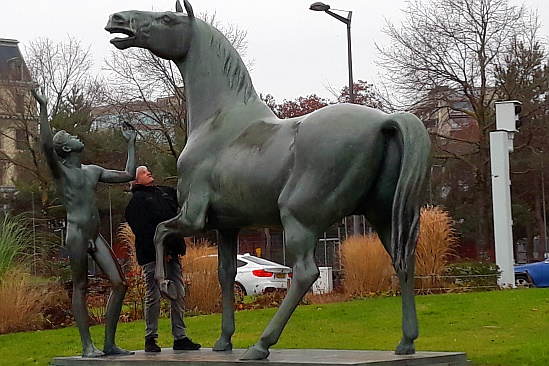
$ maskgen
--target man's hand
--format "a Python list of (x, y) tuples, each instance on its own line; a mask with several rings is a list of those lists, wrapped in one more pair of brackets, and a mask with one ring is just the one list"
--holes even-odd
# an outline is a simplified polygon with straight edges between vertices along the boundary
[(43, 90), (42, 89), (39, 93), (38, 88), (35, 89), (31, 89), (31, 92), (34, 98), (37, 100), (41, 107), (46, 107), (48, 101), (47, 97), (43, 94)]
[(129, 123), (125, 121), (122, 124), (122, 132), (123, 136), (127, 142), (134, 141), (136, 137), (136, 131), (134, 127)]

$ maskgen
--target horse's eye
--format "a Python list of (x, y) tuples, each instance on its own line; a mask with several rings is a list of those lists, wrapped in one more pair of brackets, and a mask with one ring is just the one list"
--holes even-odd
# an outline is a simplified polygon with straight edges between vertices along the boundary
[(163, 22), (167, 24), (170, 24), (173, 20), (173, 18), (168, 15), (164, 15), (162, 18)]

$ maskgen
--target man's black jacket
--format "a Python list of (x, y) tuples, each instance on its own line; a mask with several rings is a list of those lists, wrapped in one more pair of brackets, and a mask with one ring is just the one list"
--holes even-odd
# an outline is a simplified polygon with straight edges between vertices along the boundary
[[(135, 241), (136, 253), (138, 264), (143, 265), (157, 260), (153, 241), (156, 227), (159, 223), (172, 218), (178, 213), (177, 195), (174, 188), (163, 186), (151, 186), (135, 185), (132, 189), (133, 196), (126, 208), (125, 213), (125, 217), (135, 236)], [(173, 256), (185, 254), (185, 245), (183, 237), (167, 237), (167, 250), (165, 253)]]

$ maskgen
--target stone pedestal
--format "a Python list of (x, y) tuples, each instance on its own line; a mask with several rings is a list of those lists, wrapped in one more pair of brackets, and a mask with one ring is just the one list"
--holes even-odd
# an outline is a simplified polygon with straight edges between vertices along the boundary
[(351, 365), (364, 366), (422, 366), (426, 365), (433, 366), (464, 366), (469, 364), (465, 353), (453, 352), (418, 352), (414, 355), (402, 356), (395, 355), (392, 351), (327, 350), (321, 349), (272, 349), (268, 360), (252, 361), (243, 361), (238, 358), (246, 351), (242, 349), (236, 349), (231, 352), (214, 352), (208, 348), (197, 351), (174, 351), (170, 348), (165, 348), (159, 353), (147, 353), (138, 350), (134, 355), (126, 356), (107, 356), (93, 359), (78, 357), (64, 357), (54, 358), (51, 363), (52, 366), (137, 366), (168, 366), (172, 365), (191, 366), (224, 366), (241, 365), (298, 366), (310, 366), (314, 365), (331, 366)]

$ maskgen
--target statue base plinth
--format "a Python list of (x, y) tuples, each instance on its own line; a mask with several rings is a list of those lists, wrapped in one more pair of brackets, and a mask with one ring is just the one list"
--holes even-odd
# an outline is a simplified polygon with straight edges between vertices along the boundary
[(418, 352), (413, 355), (398, 356), (391, 351), (332, 350), (320, 349), (272, 349), (268, 360), (244, 361), (238, 359), (244, 354), (245, 349), (238, 349), (228, 352), (215, 352), (207, 348), (196, 351), (174, 351), (170, 348), (165, 348), (159, 353), (146, 353), (142, 351), (136, 351), (134, 355), (126, 356), (106, 356), (98, 358), (66, 357), (53, 358), (51, 366), (86, 366), (90, 365), (97, 366), (101, 365), (108, 366), (118, 365), (123, 366), (160, 366), (176, 364), (187, 366), (221, 366), (244, 365), (295, 366), (309, 366), (313, 365), (332, 366), (350, 365), (369, 366), (465, 366), (470, 364), (465, 353), (457, 352)]

